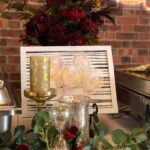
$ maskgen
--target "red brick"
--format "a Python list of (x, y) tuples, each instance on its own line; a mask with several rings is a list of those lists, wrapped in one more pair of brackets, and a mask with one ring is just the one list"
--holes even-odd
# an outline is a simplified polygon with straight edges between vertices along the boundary
[(0, 46), (6, 46), (7, 44), (7, 39), (0, 38)]
[(104, 39), (104, 32), (100, 32), (97, 34), (97, 38), (102, 39)]
[(108, 26), (107, 31), (112, 31), (110, 32), (114, 31), (113, 32), (117, 31), (121, 31), (121, 25), (108, 25), (107, 28)]
[(147, 56), (149, 52), (148, 49), (139, 49), (138, 52), (139, 57), (140, 56), (144, 56), (142, 55)]
[(21, 16), (21, 12), (9, 11), (4, 11), (3, 10), (2, 15), (4, 18), (13, 19), (20, 20)]
[(150, 22), (148, 17), (144, 17), (146, 18), (142, 17), (140, 18), (139, 19), (139, 24), (148, 25)]
[(121, 63), (131, 63), (131, 57), (127, 56), (123, 56), (125, 57), (121, 57)]
[(132, 60), (133, 63), (141, 63), (145, 62), (145, 61), (144, 57), (137, 56), (139, 57), (133, 57)]
[(0, 10), (4, 10), (6, 8), (7, 4), (3, 3), (0, 2)]
[(9, 56), (8, 59), (8, 63), (13, 64), (19, 64), (20, 62), (20, 56)]
[(0, 63), (6, 63), (6, 56), (0, 56)]
[(137, 32), (150, 32), (150, 27), (149, 26), (139, 25), (135, 25), (134, 27), (134, 31)]
[(7, 28), (8, 24), (8, 21), (5, 19), (1, 20), (3, 19), (0, 19), (0, 28)]
[(16, 65), (8, 64), (3, 64), (2, 67), (2, 71), (5, 72), (9, 72), (13, 73), (16, 72), (20, 72), (20, 65)]
[(17, 55), (15, 54), (19, 55), (20, 53), (20, 48), (19, 47), (13, 48), (15, 47), (5, 47), (1, 49), (1, 53), (7, 55)]
[(105, 35), (105, 39), (109, 39), (107, 40), (111, 39), (115, 39), (116, 35), (115, 37), (116, 34), (113, 32), (106, 32)]
[(125, 32), (133, 32), (134, 31), (133, 26), (134, 25), (122, 25), (122, 31)]
[(122, 63), (121, 62), (120, 56), (113, 56), (113, 62), (116, 64)]
[(123, 9), (119, 8), (114, 8), (112, 9), (111, 10), (111, 14), (113, 14), (115, 16), (122, 16), (123, 14)]
[(20, 21), (14, 20), (10, 20), (8, 23), (8, 27), (11, 28), (20, 28)]
[(138, 54), (137, 53), (137, 49), (119, 49), (118, 54), (122, 56), (129, 56), (130, 54), (130, 56)]
[(127, 40), (132, 40), (130, 39), (134, 40), (137, 40), (138, 38), (138, 34), (136, 33), (117, 33), (116, 35), (116, 39)]
[(138, 42), (133, 42), (133, 47), (138, 48), (150, 48), (150, 42), (148, 41), (136, 41)]
[(116, 23), (119, 24), (128, 24), (126, 25), (130, 24), (131, 25), (132, 24), (133, 25), (138, 23), (138, 17), (117, 17), (116, 19)]
[(20, 46), (21, 42), (20, 44), (20, 38), (10, 38), (12, 39), (7, 39), (7, 44), (10, 46), (15, 46), (13, 47)]
[(139, 40), (150, 40), (150, 34), (148, 33), (139, 33)]
[(110, 45), (114, 48), (121, 48), (121, 42), (119, 41), (106, 41), (102, 43), (105, 45)]
[(134, 16), (135, 14), (135, 13), (134, 9), (128, 9), (124, 8), (123, 11), (123, 15), (126, 16)]
[(137, 10), (139, 9), (135, 10), (135, 14), (138, 16), (143, 16), (141, 17), (145, 16), (143, 17), (149, 17), (150, 15), (150, 11), (147, 11), (143, 9), (144, 10), (141, 9)]
[(144, 63), (150, 63), (150, 56), (148, 56), (144, 58)]
[(8, 77), (10, 81), (11, 79), (13, 82), (13, 80), (17, 81), (15, 80), (20, 80), (20, 73), (12, 73), (8, 75), (10, 76)]
[(133, 46), (133, 42), (132, 41), (128, 41), (124, 40), (123, 42), (122, 40), (122, 48), (135, 48)]
[(21, 34), (21, 30), (2, 30), (2, 36), (7, 37), (19, 37)]

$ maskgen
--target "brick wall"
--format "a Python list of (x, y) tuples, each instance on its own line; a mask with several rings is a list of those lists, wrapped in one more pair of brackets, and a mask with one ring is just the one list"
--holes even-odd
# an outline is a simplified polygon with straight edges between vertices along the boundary
[[(141, 4), (134, 6), (130, 6), (124, 5), (120, 3), (117, 7), (113, 9), (113, 14), (116, 21), (116, 25), (114, 26), (108, 22), (108, 28), (98, 34), (99, 40), (99, 45), (111, 45), (113, 50), (113, 57), (115, 65), (134, 64), (141, 64), (150, 62), (150, 11), (146, 10)], [(19, 37), (23, 32), (23, 24), (18, 17), (20, 13), (12, 11), (14, 12), (5, 12), (6, 17), (12, 16), (12, 19), (10, 20), (0, 17), (0, 72), (5, 73), (7, 80), (13, 84), (14, 88), (20, 88), (20, 55), (19, 48), (21, 44)], [(32, 0), (34, 6), (37, 7), (37, 1), (41, 2), (43, 0)], [(0, 4), (0, 10), (6, 7)]]

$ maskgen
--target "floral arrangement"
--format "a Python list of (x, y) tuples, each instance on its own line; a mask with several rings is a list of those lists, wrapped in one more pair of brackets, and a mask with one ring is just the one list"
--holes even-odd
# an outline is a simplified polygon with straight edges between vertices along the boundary
[[(51, 84), (55, 83), (55, 87), (57, 90), (59, 98), (60, 96), (69, 95), (82, 95), (89, 96), (95, 89), (97, 87), (101, 85), (101, 80), (100, 82), (99, 74), (98, 70), (91, 68), (90, 67), (89, 61), (87, 56), (86, 55), (82, 53), (83, 54), (79, 54), (73, 57), (72, 61), (69, 65), (65, 65), (63, 64), (63, 60), (61, 56), (56, 54), (50, 56), (50, 80)], [(52, 84), (51, 87), (53, 86)]]
[(95, 44), (99, 41), (97, 35), (100, 30), (102, 30), (106, 19), (110, 20), (113, 23), (115, 23), (113, 18), (111, 15), (111, 7), (116, 5), (110, 1), (104, 0), (47, 0), (43, 0), (43, 2), (40, 6), (35, 8), (31, 6), (29, 1), (25, 0), (16, 2), (9, 0), (3, 0), (1, 1), (7, 3), (7, 8), (17, 9), (22, 12), (21, 18), (26, 20), (24, 25), (25, 29), (25, 33), (21, 38), (24, 43), (30, 45), (39, 45), (46, 46), (51, 45), (49, 46), (58, 45), (90, 45)]
[(25, 24), (25, 34), (22, 39), (24, 43), (31, 45), (31, 44), (42, 45), (46, 46), (47, 45), (52, 45), (50, 46), (57, 45), (89, 45), (96, 44), (97, 42), (97, 35), (100, 29), (104, 24), (105, 20), (104, 18), (106, 18), (110, 20), (110, 21), (114, 23), (114, 19), (110, 15), (110, 8), (112, 4), (108, 5), (108, 1), (100, 0), (82, 0), (84, 1), (78, 0), (45, 0), (45, 2), (43, 6), (37, 10), (32, 11), (32, 9), (28, 9), (27, 14), (25, 12), (24, 15), (28, 21)]

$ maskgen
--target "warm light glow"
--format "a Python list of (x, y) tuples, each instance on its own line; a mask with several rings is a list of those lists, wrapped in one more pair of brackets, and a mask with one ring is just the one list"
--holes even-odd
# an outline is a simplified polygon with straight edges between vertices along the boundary
[[(120, 0), (120, 4), (121, 3), (126, 5), (133, 6), (142, 4), (146, 10), (150, 10), (150, 0)], [(119, 3), (119, 0), (117, 0), (118, 1)]]

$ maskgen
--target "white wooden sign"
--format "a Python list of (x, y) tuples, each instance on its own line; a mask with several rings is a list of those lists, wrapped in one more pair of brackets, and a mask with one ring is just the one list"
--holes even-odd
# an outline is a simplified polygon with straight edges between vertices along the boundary
[[(90, 63), (90, 67), (91, 67), (99, 71), (99, 78), (104, 80), (102, 82), (102, 87), (97, 87), (95, 91), (90, 95), (91, 97), (90, 110), (92, 113), (92, 104), (96, 102), (99, 108), (99, 113), (116, 113), (118, 112), (118, 108), (116, 95), (116, 91), (114, 73), (114, 68), (113, 63), (111, 46), (41, 46), (34, 46), (32, 47), (22, 47), (20, 48), (21, 58), (21, 85), (22, 107), (22, 116), (25, 117), (32, 117), (35, 113), (36, 112), (34, 108), (35, 106), (35, 102), (30, 100), (24, 96), (24, 91), (25, 89), (30, 87), (30, 56), (41, 55), (47, 55), (58, 54), (63, 58), (64, 62), (64, 64), (68, 64), (72, 62), (72, 58), (76, 55), (83, 53), (88, 57)], [(54, 103), (58, 100), (54, 98), (46, 103), (49, 105), (52, 103)]]

